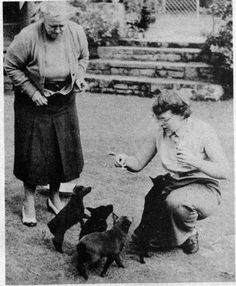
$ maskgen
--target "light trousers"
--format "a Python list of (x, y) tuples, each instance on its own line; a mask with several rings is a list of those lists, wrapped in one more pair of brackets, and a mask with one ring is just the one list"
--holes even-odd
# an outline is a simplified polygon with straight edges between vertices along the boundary
[(221, 197), (217, 191), (206, 186), (201, 184), (194, 183), (172, 191), (167, 197), (165, 203), (170, 216), (171, 224), (173, 232), (173, 245), (177, 246), (183, 243), (192, 235), (196, 233), (196, 222), (209, 216), (214, 213), (216, 209), (220, 203)]

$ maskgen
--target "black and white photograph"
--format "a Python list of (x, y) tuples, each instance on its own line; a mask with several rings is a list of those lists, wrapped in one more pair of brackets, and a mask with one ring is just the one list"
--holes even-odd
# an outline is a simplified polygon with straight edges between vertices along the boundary
[(207, 285), (233, 285), (235, 281), (235, 228), (234, 153), (233, 4), (231, 0), (62, 0), (58, 1), (1, 1), (2, 17), (2, 44), (3, 62), (2, 81), (3, 91), (2, 110), (3, 172), (2, 208), (4, 243), (4, 270), (1, 274), (5, 285), (43, 285), (153, 283), (162, 285), (200, 283)]

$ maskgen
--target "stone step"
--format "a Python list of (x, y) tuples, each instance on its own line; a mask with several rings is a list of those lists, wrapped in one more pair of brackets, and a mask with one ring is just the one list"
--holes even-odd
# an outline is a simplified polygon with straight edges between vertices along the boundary
[(205, 82), (188, 80), (173, 79), (151, 78), (130, 76), (110, 75), (86, 74), (86, 81), (88, 84), (88, 91), (98, 93), (106, 93), (126, 95), (133, 95), (145, 97), (153, 97), (153, 92), (157, 89), (161, 90), (168, 89), (183, 89), (191, 95), (193, 90), (205, 90), (212, 86), (217, 86), (214, 84), (210, 84)]
[(128, 46), (147, 47), (157, 47), (176, 48), (197, 48), (201, 49), (204, 45), (205, 41), (201, 39), (198, 41), (196, 41), (196, 39), (193, 41), (185, 40), (187, 41), (163, 41), (165, 40), (157, 41), (159, 40), (155, 41), (150, 39), (135, 39), (123, 38), (119, 40), (119, 45), (124, 46)]
[(201, 51), (201, 49), (195, 48), (169, 48), (161, 47), (157, 48), (147, 47), (143, 47), (121, 46), (115, 46), (111, 47), (99, 47), (98, 52), (99, 58), (104, 59), (132, 60), (143, 61), (159, 61), (182, 62), (187, 62), (191, 61), (193, 62), (197, 62), (201, 61), (199, 54)]
[(129, 61), (102, 59), (96, 59), (90, 61), (87, 71), (89, 73), (95, 74), (114, 75), (139, 76), (151, 77), (158, 78), (168, 78), (190, 80), (198, 80), (213, 81), (213, 68), (209, 65), (205, 63), (199, 62), (174, 62), (176, 63), (165, 61), (158, 62), (150, 61)]

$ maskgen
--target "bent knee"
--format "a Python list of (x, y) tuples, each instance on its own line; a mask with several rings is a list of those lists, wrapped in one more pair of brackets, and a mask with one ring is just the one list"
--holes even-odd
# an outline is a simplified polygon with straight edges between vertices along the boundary
[(165, 201), (167, 208), (168, 209), (174, 209), (179, 207), (183, 203), (180, 197), (173, 192), (174, 193), (172, 193), (169, 195), (167, 197)]
[(167, 198), (166, 201), (166, 205), (167, 209), (173, 211), (173, 210), (177, 211), (179, 210), (180, 212), (182, 208), (187, 209), (190, 211), (193, 211), (194, 209), (193, 203), (188, 201), (187, 199), (177, 195), (175, 193), (171, 193)]

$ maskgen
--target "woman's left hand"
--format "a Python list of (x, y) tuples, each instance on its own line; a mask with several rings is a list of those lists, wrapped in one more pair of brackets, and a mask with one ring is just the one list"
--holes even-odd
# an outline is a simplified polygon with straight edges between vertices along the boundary
[(178, 146), (176, 151), (177, 153), (177, 158), (178, 162), (182, 163), (187, 164), (196, 168), (199, 168), (200, 164), (200, 159), (196, 156), (189, 150), (185, 148), (178, 148)]
[(88, 87), (87, 84), (84, 79), (77, 79), (76, 82), (76, 86), (79, 92), (85, 91), (87, 88)]

